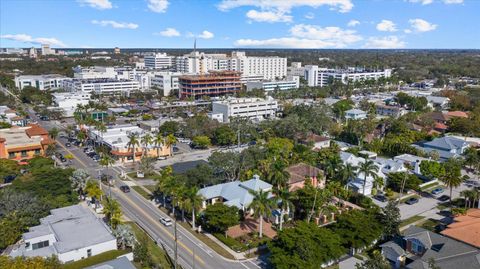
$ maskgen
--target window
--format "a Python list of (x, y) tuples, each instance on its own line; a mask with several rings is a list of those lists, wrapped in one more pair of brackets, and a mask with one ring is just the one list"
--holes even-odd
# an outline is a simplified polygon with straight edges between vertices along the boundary
[(416, 240), (412, 240), (411, 243), (411, 248), (412, 252), (417, 253), (422, 253), (423, 251), (423, 247), (421, 243)]
[(37, 155), (40, 155), (40, 149), (35, 149), (35, 153), (33, 154)]
[(14, 152), (10, 152), (9, 154), (9, 158), (12, 159), (16, 157), (16, 154)]
[(92, 250), (91, 249), (87, 249), (87, 256), (90, 257), (92, 256)]
[(47, 240), (48, 241), (44, 241), (32, 244), (32, 248), (33, 250), (41, 248), (48, 247), (49, 245), (49, 241)]
[(23, 150), (22, 152), (21, 150), (21, 157), (27, 157), (27, 151)]

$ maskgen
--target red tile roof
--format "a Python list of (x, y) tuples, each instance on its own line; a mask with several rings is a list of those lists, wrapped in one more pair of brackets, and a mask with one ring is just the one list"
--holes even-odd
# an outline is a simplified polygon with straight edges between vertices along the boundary
[(457, 216), (452, 224), (448, 225), (447, 229), (446, 229), (440, 233), (454, 239), (461, 241), (476, 247), (480, 247), (480, 209), (469, 209), (466, 215)]
[(29, 124), (30, 128), (26, 129), (26, 133), (29, 137), (36, 136), (44, 135), (48, 135), (48, 131), (39, 125), (37, 124)]

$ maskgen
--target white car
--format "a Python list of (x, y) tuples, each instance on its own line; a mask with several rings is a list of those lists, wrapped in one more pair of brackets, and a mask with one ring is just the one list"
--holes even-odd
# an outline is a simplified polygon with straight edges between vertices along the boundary
[(160, 222), (164, 225), (168, 227), (168, 226), (172, 226), (172, 220), (170, 218), (162, 217), (161, 219), (160, 217)]

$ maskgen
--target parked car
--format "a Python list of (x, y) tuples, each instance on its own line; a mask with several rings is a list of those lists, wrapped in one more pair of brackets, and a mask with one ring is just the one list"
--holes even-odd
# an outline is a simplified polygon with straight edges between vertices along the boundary
[(438, 198), (436, 199), (442, 202), (445, 202), (449, 200), (451, 198), (447, 195), (443, 195)]
[(62, 156), (63, 157), (60, 157), (61, 162), (65, 162), (68, 160), (66, 158)]
[(405, 200), (405, 204), (411, 205), (415, 204), (419, 202), (419, 199), (414, 197), (411, 198), (409, 198), (406, 202)]
[(168, 158), (165, 156), (161, 156), (157, 157), (157, 160), (165, 160)]
[(175, 146), (172, 148), (173, 152), (178, 152), (179, 150), (179, 148)]
[(66, 147), (71, 147), (71, 143), (68, 142), (66, 143), (65, 144)]
[(162, 217), (161, 219), (160, 217), (160, 222), (164, 225), (168, 227), (168, 226), (172, 226), (172, 221), (171, 219), (166, 217)]
[(373, 198), (381, 202), (387, 202), (388, 200), (386, 196), (385, 198), (385, 196), (381, 194), (376, 194), (378, 195), (373, 196)]
[(444, 192), (444, 189), (442, 188), (436, 188), (430, 192), (432, 193), (430, 194), (436, 195), (440, 194)]
[(91, 158), (95, 161), (99, 161), (100, 160), (100, 156), (99, 155), (95, 155)]
[(129, 186), (125, 185), (123, 185), (119, 187), (120, 190), (125, 193), (129, 193), (130, 191), (130, 190)]

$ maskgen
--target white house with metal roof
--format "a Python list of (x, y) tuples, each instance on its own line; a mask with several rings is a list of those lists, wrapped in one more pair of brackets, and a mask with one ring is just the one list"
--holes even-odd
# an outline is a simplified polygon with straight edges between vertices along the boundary
[[(209, 204), (214, 204), (218, 202), (222, 202), (226, 205), (231, 206), (235, 206), (240, 209), (245, 210), (248, 208), (254, 197), (250, 192), (251, 191), (257, 192), (261, 190), (264, 192), (270, 192), (272, 189), (272, 185), (260, 179), (258, 175), (254, 175), (252, 179), (243, 182), (239, 181), (235, 181), (211, 186), (200, 189), (198, 193), (203, 199), (203, 209)], [(268, 196), (272, 197), (271, 192)]]
[(470, 143), (462, 139), (457, 138), (448, 136), (438, 138), (423, 143), (415, 144), (411, 144), (416, 148), (428, 154), (432, 152), (437, 152), (439, 155), (441, 161), (444, 161), (450, 158), (456, 158), (461, 156), (470, 145)]
[(345, 111), (345, 117), (346, 119), (357, 120), (366, 119), (367, 117), (367, 112), (364, 111), (359, 109), (352, 109)]
[(13, 257), (21, 256), (32, 257), (36, 256), (45, 257), (56, 255), (60, 261), (64, 263), (76, 261), (108, 251), (117, 249), (117, 241), (106, 224), (102, 220), (98, 218), (87, 208), (80, 205), (75, 205), (51, 210), (51, 215), (40, 220), (40, 225), (29, 228), (29, 232), (23, 234), (22, 239), (11, 251), (9, 255)]

